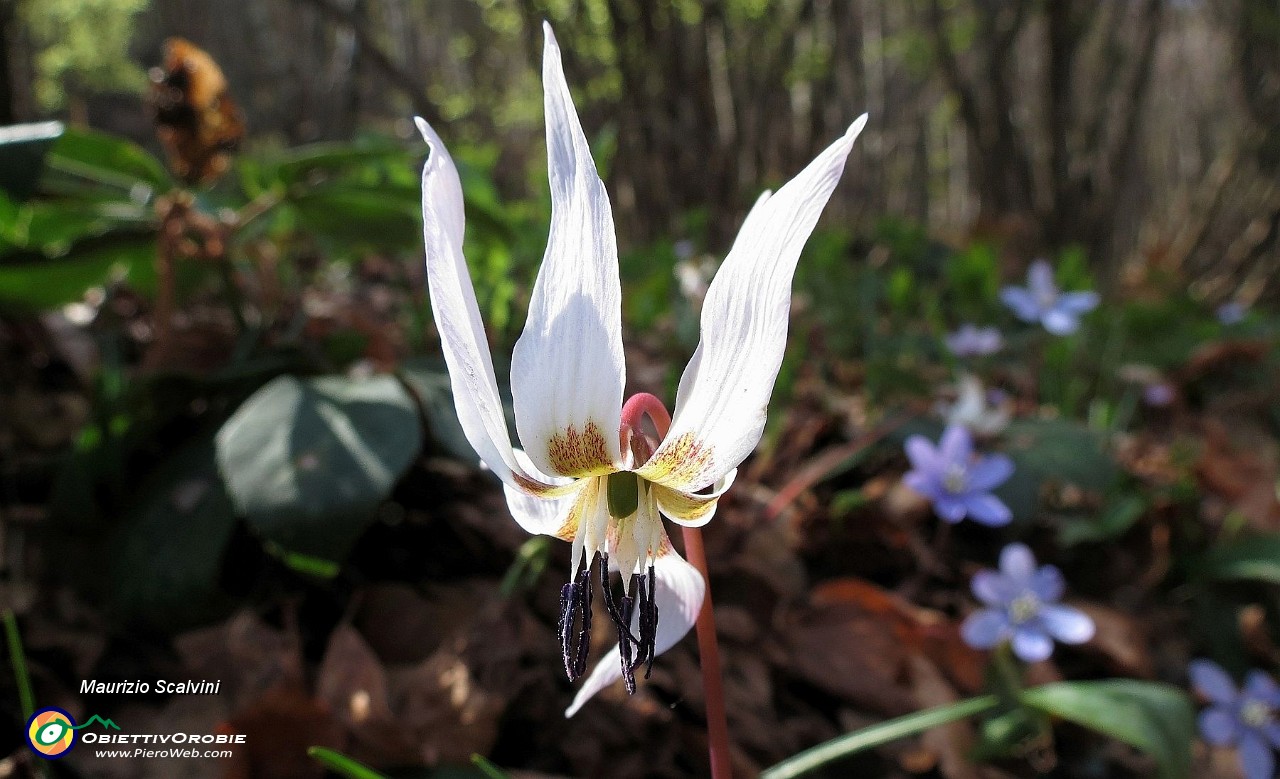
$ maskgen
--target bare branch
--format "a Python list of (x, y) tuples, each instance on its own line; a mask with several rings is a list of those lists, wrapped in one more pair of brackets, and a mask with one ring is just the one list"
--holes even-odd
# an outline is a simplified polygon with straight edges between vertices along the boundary
[(330, 0), (294, 0), (310, 6), (334, 21), (350, 29), (358, 44), (360, 51), (370, 64), (379, 70), (391, 85), (403, 93), (410, 101), (415, 112), (433, 125), (439, 125), (442, 121), (442, 115), (432, 101), (428, 98), (426, 84), (420, 81), (401, 65), (393, 60), (389, 54), (381, 47), (361, 19), (335, 4)]

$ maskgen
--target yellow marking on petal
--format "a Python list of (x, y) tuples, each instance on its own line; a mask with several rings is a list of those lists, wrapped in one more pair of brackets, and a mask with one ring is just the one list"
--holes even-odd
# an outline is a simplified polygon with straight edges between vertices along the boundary
[(590, 511), (594, 509), (598, 501), (598, 481), (594, 479), (584, 486), (575, 499), (560, 528), (552, 534), (562, 540), (573, 542), (578, 533), (579, 527), (584, 516)]
[(550, 498), (559, 497), (570, 494), (581, 488), (580, 484), (576, 481), (561, 485), (550, 485), (517, 472), (512, 472), (513, 479), (518, 487), (531, 496), (541, 498)]
[(571, 425), (563, 432), (552, 436), (547, 445), (548, 460), (555, 471), (560, 475), (577, 478), (604, 475), (617, 470), (609, 455), (604, 433), (594, 421), (588, 420), (580, 433)]
[(713, 448), (697, 438), (694, 433), (688, 432), (671, 441), (664, 441), (654, 456), (636, 472), (643, 478), (668, 487), (677, 488), (696, 482), (711, 465), (713, 461)]
[(719, 495), (700, 496), (687, 494), (674, 489), (655, 485), (655, 492), (661, 509), (668, 515), (681, 520), (692, 521), (700, 519), (715, 509)]

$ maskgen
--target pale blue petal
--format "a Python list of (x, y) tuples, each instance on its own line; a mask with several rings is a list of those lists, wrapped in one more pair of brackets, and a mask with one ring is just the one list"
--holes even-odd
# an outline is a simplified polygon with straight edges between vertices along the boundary
[(1009, 524), (1012, 519), (1011, 510), (997, 497), (988, 493), (970, 493), (964, 497), (963, 501), (969, 518), (981, 524), (991, 527), (999, 527)]
[(1007, 607), (1019, 594), (1019, 588), (997, 572), (989, 570), (982, 570), (975, 574), (971, 582), (971, 588), (975, 596), (985, 604), (991, 606)]
[(957, 523), (964, 519), (967, 511), (964, 502), (949, 493), (941, 492), (932, 500), (935, 511), (940, 518), (952, 524)]
[(920, 435), (912, 435), (906, 440), (904, 449), (913, 469), (937, 474), (941, 468), (938, 451), (928, 439)]
[(1002, 611), (984, 609), (973, 613), (966, 618), (961, 627), (961, 635), (966, 644), (976, 649), (988, 649), (993, 647), (1008, 635), (1010, 626), (1005, 615)]
[(1056, 309), (1051, 309), (1043, 314), (1040, 320), (1047, 331), (1055, 335), (1068, 335), (1074, 333), (1079, 327), (1078, 318), (1072, 313)]
[(1273, 747), (1280, 748), (1280, 723), (1270, 722), (1263, 729), (1264, 734)]
[(1234, 717), (1224, 709), (1219, 707), (1212, 707), (1201, 712), (1198, 718), (1199, 730), (1205, 741), (1213, 745), (1222, 746), (1234, 744), (1238, 736), (1239, 725)]
[(1100, 298), (1097, 292), (1090, 291), (1062, 293), (1059, 297), (1055, 307), (1068, 313), (1078, 316), (1094, 309), (1100, 304)]
[(1002, 573), (1021, 588), (1027, 586), (1032, 580), (1036, 571), (1036, 562), (1033, 554), (1027, 546), (1021, 543), (1011, 543), (1004, 547), (1000, 556), (999, 566)]
[(1206, 659), (1192, 660), (1188, 667), (1189, 678), (1196, 691), (1213, 703), (1223, 705), (1232, 705), (1237, 700), (1238, 694), (1234, 683), (1229, 676), (1218, 664)]
[(999, 295), (1002, 302), (1013, 311), (1016, 317), (1025, 322), (1036, 322), (1040, 316), (1040, 308), (1033, 294), (1024, 288), (1010, 286), (1002, 289)]
[(1218, 319), (1221, 324), (1228, 325), (1236, 324), (1242, 321), (1247, 314), (1247, 310), (1245, 306), (1238, 302), (1230, 302), (1224, 304), (1217, 309), (1216, 314)]
[(1248, 731), (1242, 731), (1240, 735), (1237, 751), (1240, 765), (1247, 779), (1273, 779), (1274, 771), (1274, 756), (1270, 747), (1258, 734)]
[(1051, 656), (1053, 649), (1053, 641), (1043, 632), (1027, 628), (1021, 628), (1015, 630), (1012, 642), (1013, 651), (1019, 658), (1028, 663), (1042, 661)]
[(942, 465), (960, 464), (967, 468), (972, 455), (972, 438), (968, 430), (963, 425), (949, 425), (945, 430), (941, 438), (938, 450)]
[(1273, 708), (1280, 707), (1280, 688), (1268, 674), (1258, 670), (1252, 670), (1247, 674), (1243, 688), (1244, 694), (1251, 698), (1265, 702)]
[(903, 476), (903, 484), (931, 501), (936, 501), (942, 492), (936, 478), (920, 471), (910, 471)]
[(1046, 565), (1039, 568), (1032, 578), (1030, 585), (1032, 591), (1042, 603), (1050, 603), (1060, 600), (1065, 590), (1065, 582), (1060, 570), (1054, 565)]
[(1028, 273), (1028, 291), (1039, 298), (1044, 299), (1057, 297), (1058, 289), (1054, 280), (1053, 270), (1045, 260), (1038, 260), (1030, 266)]
[(1003, 345), (1003, 336), (997, 328), (993, 327), (989, 327), (978, 331), (978, 339), (975, 344), (975, 350), (980, 354), (992, 354), (1000, 350)]
[(982, 492), (995, 488), (1007, 480), (1013, 473), (1015, 469), (1013, 461), (1008, 457), (1002, 454), (995, 454), (982, 458), (971, 466), (968, 473), (967, 485), (969, 489)]
[(1054, 604), (1042, 605), (1039, 616), (1042, 624), (1055, 639), (1066, 644), (1079, 644), (1091, 640), (1096, 632), (1093, 620), (1081, 611), (1070, 607)]

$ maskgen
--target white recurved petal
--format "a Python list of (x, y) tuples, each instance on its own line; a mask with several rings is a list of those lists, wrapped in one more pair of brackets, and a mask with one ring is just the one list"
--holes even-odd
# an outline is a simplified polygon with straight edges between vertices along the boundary
[[(658, 621), (654, 654), (660, 654), (668, 650), (686, 635), (695, 622), (702, 605), (705, 592), (705, 583), (697, 570), (664, 544), (665, 553), (654, 562), (657, 585), (655, 600), (658, 611)], [(565, 713), (565, 717), (571, 717), (596, 693), (621, 678), (620, 653), (616, 646), (600, 659)]]
[(535, 464), (546, 473), (577, 477), (610, 472), (620, 459), (618, 433), (625, 373), (621, 334), (621, 295), (613, 220), (607, 194), (592, 159), (563, 74), (559, 49), (551, 30), (546, 26), (543, 71), (549, 174), (552, 199), (552, 216), (547, 249), (532, 292), (527, 322), (513, 352), (512, 384), (517, 428), (522, 444)]
[(757, 444), (765, 422), (768, 401), (783, 357), (790, 307), (792, 278), (802, 248), (842, 174), (847, 156), (866, 121), (865, 115), (853, 123), (845, 134), (772, 196), (762, 197), (749, 213), (727, 257), (712, 281), (702, 310), (700, 342), (680, 381), (671, 429), (652, 458), (638, 471), (646, 479), (694, 493), (733, 470)]
[(526, 473), (514, 456), (504, 417), (489, 350), (474, 291), (462, 252), (464, 225), (463, 194), (455, 166), (440, 138), (424, 120), (417, 118), (417, 126), (431, 149), (422, 173), (422, 195), (428, 291), (448, 370), (457, 413), (465, 435), (483, 462), (507, 484), (529, 491), (542, 493), (555, 491), (551, 486)]
[(559, 535), (566, 526), (577, 521), (577, 517), (572, 514), (585, 482), (562, 477), (550, 477), (540, 473), (521, 449), (515, 449), (514, 453), (517, 464), (533, 478), (555, 487), (566, 488), (573, 485), (569, 492), (548, 497), (541, 497), (504, 483), (505, 498), (513, 518), (525, 531), (535, 535)]
[(665, 517), (678, 524), (689, 527), (700, 527), (708, 523), (714, 515), (719, 497), (725, 493), (733, 483), (736, 477), (737, 470), (735, 468), (714, 484), (712, 490), (695, 493), (686, 493), (679, 490), (657, 485), (653, 486), (658, 508)]

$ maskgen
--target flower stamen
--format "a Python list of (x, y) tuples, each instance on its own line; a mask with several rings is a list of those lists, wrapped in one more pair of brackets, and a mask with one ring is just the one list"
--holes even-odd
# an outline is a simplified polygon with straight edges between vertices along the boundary
[(959, 494), (965, 491), (967, 484), (967, 469), (963, 464), (953, 463), (948, 467), (943, 479), (943, 485), (946, 490), (953, 494)]
[(1273, 715), (1271, 708), (1264, 701), (1254, 700), (1248, 700), (1241, 706), (1239, 718), (1242, 723), (1252, 728), (1263, 728), (1269, 724)]
[(1010, 620), (1016, 625), (1022, 624), (1032, 619), (1039, 613), (1041, 606), (1039, 599), (1032, 593), (1028, 592), (1014, 599), (1008, 607)]
[[(574, 580), (562, 586), (560, 601), (560, 614), (558, 630), (565, 670), (570, 681), (575, 681), (585, 672), (590, 644), (592, 590), (591, 585), (591, 565), (586, 565), (578, 573)], [(575, 625), (579, 628), (575, 635)]]

